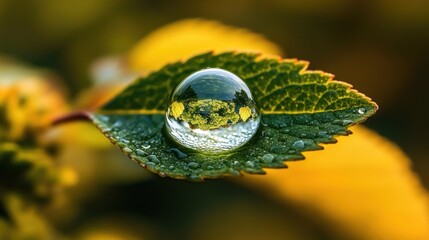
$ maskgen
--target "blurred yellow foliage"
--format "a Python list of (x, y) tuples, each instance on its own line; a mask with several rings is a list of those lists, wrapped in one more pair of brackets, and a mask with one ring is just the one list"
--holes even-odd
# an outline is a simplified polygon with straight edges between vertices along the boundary
[(125, 81), (121, 81), (118, 78), (116, 82), (101, 84), (88, 89), (81, 92), (76, 102), (76, 107), (80, 109), (90, 110), (94, 110), (100, 107), (121, 92), (126, 86), (129, 83)]
[(2, 218), (0, 218), (0, 239), (16, 240), (29, 239), (61, 239), (43, 218), (40, 214), (38, 210), (35, 206), (28, 205), (28, 203), (24, 201), (16, 195), (10, 195), (6, 196), (1, 197), (2, 202), (6, 207), (12, 221), (10, 222), (6, 221)]
[(165, 26), (151, 33), (136, 44), (129, 54), (128, 58), (131, 68), (139, 72), (144, 72), (158, 69), (168, 63), (191, 57), (196, 54), (206, 52), (211, 50), (220, 52), (230, 50), (251, 51), (264, 52), (262, 53), (277, 55), (281, 54), (280, 48), (260, 35), (251, 32), (246, 30), (224, 25), (217, 22), (199, 19), (185, 19)]
[(80, 231), (79, 231), (77, 239), (84, 240), (133, 240), (156, 239), (153, 235), (150, 230), (148, 231), (147, 227), (143, 223), (136, 219), (130, 219), (126, 217), (122, 216), (110, 216), (97, 219), (92, 221)]
[(16, 140), (22, 138), (27, 129), (38, 130), (48, 126), (54, 118), (59, 116), (67, 111), (67, 105), (59, 88), (41, 76), (35, 76), (29, 76), (11, 81), (0, 81), (0, 91), (2, 97), (0, 99), (0, 107), (3, 107), (5, 116), (3, 116), (8, 123), (8, 130), (6, 136), (9, 139)]
[(410, 161), (407, 157), (398, 147), (374, 132), (363, 127), (353, 127), (353, 136), (340, 138), (338, 143), (334, 145), (326, 145), (325, 150), (305, 153), (306, 157), (305, 161), (290, 163), (290, 170), (267, 170), (267, 176), (247, 176), (243, 179), (252, 185), (273, 192), (275, 196), (298, 202), (307, 207), (314, 208), (335, 221), (338, 227), (352, 232), (361, 239), (391, 240), (400, 239), (429, 239), (429, 200), (428, 195), (415, 175), (411, 172)]

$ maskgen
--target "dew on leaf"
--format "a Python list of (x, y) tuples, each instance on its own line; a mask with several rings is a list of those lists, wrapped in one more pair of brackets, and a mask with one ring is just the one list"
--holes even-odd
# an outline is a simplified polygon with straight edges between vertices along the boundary
[(180, 158), (184, 158), (188, 156), (188, 155), (179, 150), (180, 149), (175, 148), (171, 148), (170, 147), (169, 152), (172, 152), (176, 157)]
[(137, 149), (136, 152), (137, 155), (140, 156), (145, 156), (148, 154), (146, 152), (140, 149)]
[(358, 111), (359, 114), (364, 114), (366, 111), (366, 109), (364, 108), (359, 108)]
[(326, 131), (321, 131), (316, 134), (320, 137), (321, 137), (325, 136), (329, 133)]
[(188, 162), (188, 167), (194, 169), (198, 168), (199, 164), (195, 162), (190, 162), (189, 164)]
[(251, 161), (246, 161), (245, 164), (245, 166), (250, 168), (254, 168), (254, 163)]
[(126, 153), (131, 153), (134, 151), (130, 148), (128, 147), (124, 147), (126, 148), (123, 148), (123, 151)]
[(117, 121), (111, 126), (114, 128), (121, 128), (123, 124), (123, 122), (121, 121)]
[(155, 163), (159, 163), (160, 162), (158, 158), (154, 155), (149, 155), (148, 158), (149, 161)]
[(156, 165), (154, 162), (147, 162), (146, 165), (146, 167), (151, 168), (153, 169)]
[(274, 160), (274, 156), (271, 154), (264, 154), (261, 158), (262, 161), (266, 163), (269, 163), (273, 161)]
[(294, 142), (291, 147), (292, 149), (299, 150), (303, 149), (305, 146), (305, 144), (303, 140), (298, 140)]
[(143, 144), (142, 147), (144, 149), (149, 149), (150, 147), (151, 146), (147, 144)]
[(352, 123), (354, 122), (351, 120), (343, 120), (342, 123), (343, 126), (347, 126), (351, 124)]
[(125, 139), (120, 139), (121, 142), (127, 144), (131, 143), (130, 142), (129, 140)]
[(245, 83), (237, 76), (230, 72), (221, 69), (209, 68), (197, 72), (189, 76), (179, 84), (172, 94), (170, 104), (165, 116), (167, 132), (171, 138), (184, 147), (199, 151), (211, 153), (217, 153), (234, 149), (243, 145), (249, 141), (255, 134), (260, 124), (260, 115), (255, 102), (249, 89)]

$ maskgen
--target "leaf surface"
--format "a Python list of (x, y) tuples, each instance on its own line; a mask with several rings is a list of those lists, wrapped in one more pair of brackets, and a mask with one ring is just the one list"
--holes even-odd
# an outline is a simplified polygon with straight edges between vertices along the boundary
[[(348, 127), (363, 121), (377, 111), (377, 105), (368, 98), (354, 90), (348, 84), (332, 80), (333, 76), (322, 71), (307, 71), (308, 62), (290, 59), (267, 58), (257, 54), (247, 53), (228, 52), (220, 54), (206, 53), (194, 57), (184, 62), (179, 62), (167, 65), (158, 71), (136, 81), (90, 117), (96, 126), (129, 157), (148, 169), (163, 176), (200, 180), (204, 178), (215, 178), (225, 175), (239, 175), (243, 172), (254, 173), (264, 173), (263, 168), (277, 168), (286, 167), (283, 162), (289, 160), (299, 160), (304, 158), (300, 152), (323, 149), (319, 144), (335, 142), (334, 135), (349, 135)], [(164, 131), (164, 115), (169, 103), (169, 95), (180, 82), (192, 73), (209, 67), (227, 70), (239, 76), (250, 88), (262, 114), (261, 126), (253, 139), (241, 148), (222, 154), (210, 155), (185, 149), (169, 139)]]

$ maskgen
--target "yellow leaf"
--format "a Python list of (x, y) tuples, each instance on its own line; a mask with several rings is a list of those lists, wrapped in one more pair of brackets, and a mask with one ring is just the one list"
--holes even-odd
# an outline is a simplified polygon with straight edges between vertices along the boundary
[(250, 117), (252, 113), (251, 109), (247, 106), (243, 107), (242, 106), (239, 110), (239, 114), (243, 122), (247, 122), (245, 121)]
[(29, 128), (34, 129), (42, 128), (48, 126), (54, 118), (64, 113), (67, 109), (67, 105), (61, 92), (53, 83), (40, 76), (28, 76), (21, 79), (17, 79), (7, 84), (0, 85), (0, 92), (5, 94), (0, 100), (0, 107), (5, 107), (5, 118), (9, 122), (8, 138), (15, 140), (23, 137), (25, 130)]
[(2, 218), (0, 218), (0, 239), (61, 239), (57, 233), (53, 229), (46, 221), (42, 216), (36, 207), (30, 204), (23, 199), (17, 196), (12, 194), (3, 195), (1, 199), (4, 205), (7, 212), (11, 219), (11, 221), (6, 221)]
[(211, 21), (199, 19), (187, 19), (169, 24), (153, 32), (136, 44), (129, 54), (128, 59), (130, 66), (136, 71), (143, 72), (157, 69), (168, 63), (176, 61), (183, 58), (188, 58), (194, 55), (212, 50), (217, 51), (224, 51), (241, 49), (239, 51), (253, 51), (262, 52), (266, 54), (280, 55), (281, 51), (279, 47), (267, 40), (262, 36), (243, 29), (227, 26), (215, 21)]
[(75, 104), (78, 109), (93, 110), (99, 108), (118, 94), (129, 84), (125, 81), (120, 81), (116, 81), (98, 85), (91, 88), (85, 90), (80, 93)]
[(177, 102), (173, 102), (171, 106), (171, 113), (176, 120), (181, 114), (182, 114), (184, 110), (184, 106), (183, 103)]
[(428, 194), (410, 168), (410, 161), (404, 153), (395, 145), (370, 130), (363, 127), (354, 127), (352, 137), (342, 138), (335, 146), (327, 145), (326, 150), (306, 153), (306, 161), (291, 163), (289, 171), (273, 170), (267, 170), (267, 176), (246, 176), (245, 180), (250, 180), (250, 184), (272, 192), (276, 196), (300, 203), (307, 207), (318, 210), (333, 220), (337, 225), (332, 228), (341, 228), (351, 232), (361, 239), (387, 239), (391, 240), (400, 239), (429, 239), (429, 207)]

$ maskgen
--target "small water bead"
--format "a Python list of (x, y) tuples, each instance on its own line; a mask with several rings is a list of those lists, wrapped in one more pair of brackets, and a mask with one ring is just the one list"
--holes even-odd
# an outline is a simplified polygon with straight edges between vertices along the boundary
[(147, 156), (148, 154), (144, 151), (140, 149), (137, 149), (136, 152), (137, 155), (140, 156)]
[(150, 147), (151, 146), (147, 144), (143, 144), (142, 147), (144, 149), (149, 149)]
[(172, 152), (176, 157), (180, 158), (184, 158), (188, 156), (188, 155), (179, 150), (180, 149), (175, 148), (171, 148), (170, 150), (169, 148), (169, 152)]
[(159, 163), (160, 162), (158, 158), (154, 155), (149, 155), (148, 158), (149, 161), (155, 163)]
[(134, 151), (130, 148), (128, 147), (124, 147), (126, 148), (123, 148), (123, 151), (128, 154), (128, 153), (132, 153)]
[(305, 144), (303, 140), (298, 140), (296, 141), (292, 144), (291, 148), (295, 150), (302, 150), (305, 146)]
[(366, 109), (364, 108), (359, 108), (358, 111), (359, 114), (364, 114), (366, 111)]
[(266, 163), (270, 163), (274, 160), (274, 156), (271, 154), (264, 154), (261, 159), (262, 161)]
[(199, 164), (195, 162), (190, 162), (189, 164), (188, 162), (188, 167), (194, 169), (198, 168)]
[(250, 91), (246, 84), (237, 76), (230, 72), (221, 69), (209, 68), (197, 72), (191, 75), (181, 82), (174, 91), (171, 97), (171, 101), (168, 109), (166, 113), (166, 128), (169, 135), (178, 143), (187, 148), (210, 153), (217, 153), (234, 149), (243, 145), (249, 141), (255, 134), (260, 124), (260, 116), (254, 100)]

